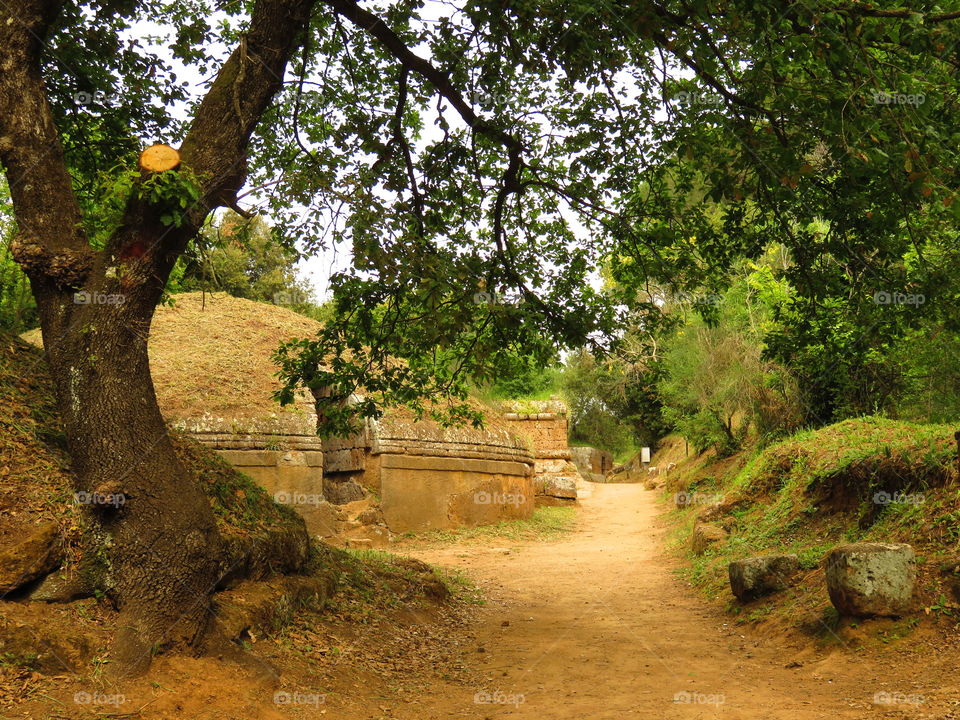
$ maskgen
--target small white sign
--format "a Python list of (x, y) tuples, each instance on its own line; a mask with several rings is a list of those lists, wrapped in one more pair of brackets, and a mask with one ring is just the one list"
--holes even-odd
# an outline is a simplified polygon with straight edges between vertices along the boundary
[(651, 453), (649, 447), (642, 447), (641, 450), (641, 463), (649, 463), (651, 460)]

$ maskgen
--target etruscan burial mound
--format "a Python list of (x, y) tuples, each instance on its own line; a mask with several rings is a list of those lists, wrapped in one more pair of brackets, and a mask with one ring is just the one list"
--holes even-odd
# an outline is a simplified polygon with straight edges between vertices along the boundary
[(272, 397), (280, 386), (272, 356), (282, 341), (316, 335), (320, 323), (283, 307), (218, 294), (190, 293), (173, 296), (173, 305), (157, 308), (149, 345), (152, 374), (162, 412), (173, 427), (215, 449), (279, 500), (302, 513), (312, 534), (360, 545), (383, 545), (393, 533), (491, 523), (505, 519), (530, 517), (534, 506), (533, 457), (528, 440), (511, 432), (498, 413), (474, 400), (470, 401), (485, 413), (485, 428), (444, 428), (431, 421), (415, 421), (407, 410), (393, 409), (378, 421), (369, 421), (358, 436), (323, 441), (316, 435), (316, 416), (312, 399), (304, 393), (293, 406), (281, 407)]

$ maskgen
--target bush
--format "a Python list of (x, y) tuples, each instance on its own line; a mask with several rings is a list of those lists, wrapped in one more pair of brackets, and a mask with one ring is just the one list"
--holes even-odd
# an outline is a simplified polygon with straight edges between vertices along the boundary
[(735, 283), (720, 299), (709, 323), (701, 317), (691, 317), (669, 341), (663, 362), (663, 376), (658, 386), (664, 405), (664, 418), (700, 452), (712, 447), (721, 455), (731, 454), (741, 448), (751, 433), (763, 442), (798, 429), (803, 416), (795, 381), (785, 368), (764, 357), (765, 347), (761, 339), (770, 311), (757, 284), (768, 280), (769, 274), (762, 268), (757, 268)]

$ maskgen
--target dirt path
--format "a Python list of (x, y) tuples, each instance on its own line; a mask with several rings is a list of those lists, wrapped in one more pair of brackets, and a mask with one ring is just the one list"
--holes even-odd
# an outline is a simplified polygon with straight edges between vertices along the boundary
[(745, 638), (725, 614), (698, 597), (673, 571), (677, 564), (663, 551), (662, 528), (653, 494), (636, 485), (595, 485), (583, 499), (576, 531), (547, 543), (454, 546), (412, 553), (429, 562), (463, 569), (492, 597), (475, 632), (480, 651), (474, 664), (487, 684), (451, 696), (449, 687), (431, 697), (417, 697), (407, 709), (391, 709), (400, 718), (502, 718), (618, 720), (625, 718), (754, 718), (767, 720), (817, 718), (912, 717), (911, 709), (898, 708), (892, 716), (872, 703), (875, 691), (908, 691), (893, 685), (898, 679), (842, 651), (820, 657), (785, 647), (780, 640), (767, 643)]
[[(748, 719), (753, 720), (943, 720), (960, 717), (960, 688), (956, 682), (957, 643), (944, 643), (943, 631), (932, 631), (937, 642), (924, 644), (914, 635), (878, 652), (856, 651), (840, 646), (816, 653), (806, 637), (794, 646), (778, 632), (764, 638), (735, 624), (721, 608), (704, 600), (674, 572), (679, 564), (664, 548), (665, 521), (653, 494), (636, 485), (595, 485), (583, 496), (575, 530), (552, 541), (475, 540), (442, 546), (398, 546), (395, 551), (464, 571), (480, 585), (489, 603), (477, 609), (401, 609), (391, 617), (370, 617), (369, 622), (316, 624), (308, 637), (298, 632), (254, 644), (256, 657), (282, 668), (281, 687), (259, 680), (254, 673), (213, 657), (161, 656), (149, 676), (112, 689), (78, 676), (67, 688), (49, 685), (26, 694), (26, 684), (41, 681), (29, 674), (13, 692), (31, 697), (13, 716), (0, 709), (0, 718), (51, 718), (134, 717), (148, 720), (500, 720)], [(918, 703), (874, 704), (874, 694), (885, 692), (900, 698), (923, 698)], [(90, 705), (91, 698), (116, 699), (116, 707)]]

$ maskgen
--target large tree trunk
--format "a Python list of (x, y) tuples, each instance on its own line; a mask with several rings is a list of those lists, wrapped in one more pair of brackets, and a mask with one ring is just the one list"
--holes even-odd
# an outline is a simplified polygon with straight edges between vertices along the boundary
[(123, 672), (138, 672), (149, 666), (152, 653), (163, 646), (199, 646), (210, 621), (210, 595), (222, 573), (222, 543), (208, 499), (178, 461), (157, 403), (148, 362), (147, 341), (158, 292), (141, 286), (134, 293), (75, 297), (92, 301), (71, 307), (66, 324), (56, 295), (39, 289), (45, 346), (76, 476), (76, 490), (92, 501), (90, 516), (100, 582), (121, 613), (113, 660)]
[[(245, 183), (247, 151), (253, 131), (281, 86), (288, 60), (302, 38), (317, 0), (256, 0), (244, 38), (225, 62), (200, 105), (179, 151), (186, 171), (178, 180), (194, 185), (184, 197), (162, 197), (131, 191), (122, 222), (101, 250), (90, 246), (42, 76), (41, 59), (45, 36), (58, 20), (61, 0), (22, 0), (15, 5), (0, 3), (0, 161), (9, 185), (20, 232), (10, 250), (29, 278), (38, 304), (46, 352), (81, 497), (93, 497), (87, 564), (95, 564), (101, 585), (121, 612), (111, 666), (130, 674), (149, 668), (152, 653), (163, 647), (203, 648), (219, 635), (211, 630), (211, 595), (219, 579), (230, 570), (209, 500), (178, 460), (156, 401), (146, 348), (152, 316), (174, 264), (215, 208), (235, 204), (236, 192)], [(178, 162), (141, 163), (145, 180), (150, 172), (175, 172)], [(165, 148), (160, 161), (178, 155), (172, 148)], [(171, 193), (183, 190), (173, 182)]]

